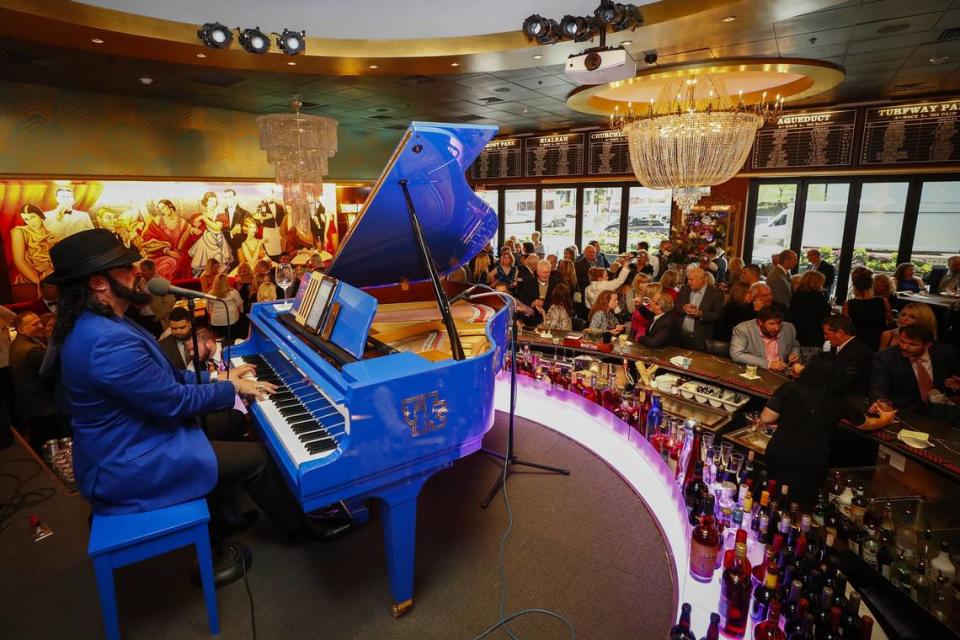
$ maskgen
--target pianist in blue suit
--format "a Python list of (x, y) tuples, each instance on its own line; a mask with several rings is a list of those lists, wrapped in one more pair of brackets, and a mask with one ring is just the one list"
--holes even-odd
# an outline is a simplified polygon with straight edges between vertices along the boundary
[(74, 466), (80, 492), (99, 514), (121, 514), (153, 510), (205, 496), (218, 489), (242, 483), (260, 508), (282, 529), (298, 539), (306, 528), (301, 510), (286, 488), (263, 446), (257, 443), (210, 442), (194, 419), (198, 415), (232, 407), (236, 392), (247, 395), (270, 394), (274, 387), (268, 383), (239, 377), (250, 371), (237, 369), (225, 374), (228, 379), (217, 381), (204, 374), (203, 384), (195, 385), (193, 375), (177, 371), (166, 358), (153, 336), (124, 316), (130, 304), (145, 302), (134, 288), (133, 262), (141, 258), (136, 250), (127, 248), (108, 230), (92, 229), (70, 236), (50, 249), (55, 272), (50, 281), (58, 283), (61, 295), (53, 341), (61, 345), (62, 377), (71, 411), (74, 434)]

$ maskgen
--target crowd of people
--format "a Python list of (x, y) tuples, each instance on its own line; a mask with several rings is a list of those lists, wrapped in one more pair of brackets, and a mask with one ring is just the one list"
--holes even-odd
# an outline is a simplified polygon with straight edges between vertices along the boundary
[(580, 249), (571, 245), (558, 254), (546, 254), (536, 231), (527, 242), (510, 237), (495, 255), (490, 245), (451, 278), (494, 287), (515, 296), (519, 318), (526, 327), (552, 331), (588, 331), (610, 338), (620, 335), (647, 347), (677, 346), (731, 358), (734, 362), (797, 377), (815, 354), (828, 351), (838, 354), (849, 383), (865, 395), (890, 400), (897, 407), (956, 417), (960, 411), (960, 366), (954, 347), (937, 341), (939, 323), (931, 307), (921, 302), (899, 303), (897, 291), (951, 292), (960, 286), (960, 256), (951, 257), (946, 267), (935, 270), (926, 282), (915, 276), (913, 264), (901, 264), (891, 277), (858, 265), (851, 271), (851, 297), (836, 308), (832, 302), (837, 270), (814, 248), (806, 252), (807, 266), (799, 271), (799, 255), (790, 249), (775, 255), (770, 265), (747, 264), (727, 252), (710, 247), (702, 255), (679, 263), (673, 256), (674, 243), (665, 239), (654, 252), (647, 242), (639, 242), (635, 249), (608, 260), (595, 240)]

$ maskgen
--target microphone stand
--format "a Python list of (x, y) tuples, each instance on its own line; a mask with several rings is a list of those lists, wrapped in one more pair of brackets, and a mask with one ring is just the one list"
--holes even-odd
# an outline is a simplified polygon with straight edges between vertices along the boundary
[[(195, 382), (198, 386), (202, 383), (201, 374), (199, 352), (199, 345), (195, 315), (195, 299), (191, 297), (186, 297), (190, 318), (191, 338), (193, 349), (192, 362), (194, 368)], [(200, 422), (204, 432), (207, 433), (207, 424), (205, 414), (200, 414)]]
[(484, 448), (482, 452), (502, 460), (505, 467), (505, 473), (499, 473), (487, 496), (481, 504), (482, 509), (486, 509), (514, 470), (515, 466), (522, 466), (538, 469), (550, 473), (570, 476), (570, 471), (566, 469), (523, 460), (517, 457), (515, 453), (515, 416), (517, 385), (516, 358), (516, 305), (513, 297), (502, 292), (492, 290), (488, 293), (470, 296), (470, 300), (486, 296), (495, 295), (508, 301), (510, 328), (511, 367), (510, 372), (510, 399), (508, 425), (508, 436), (507, 449), (505, 454)]

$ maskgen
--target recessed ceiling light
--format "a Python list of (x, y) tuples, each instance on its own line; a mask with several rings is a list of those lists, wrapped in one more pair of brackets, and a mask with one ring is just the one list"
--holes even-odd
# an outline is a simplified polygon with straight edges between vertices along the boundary
[(732, 22), (736, 20), (736, 16), (734, 15), (729, 15), (722, 18), (722, 21), (727, 23)]
[(378, 69), (378, 65), (374, 64), (370, 64), (368, 68), (371, 69)]
[(533, 54), (533, 59), (539, 60), (543, 58), (544, 57), (540, 54), (535, 54), (534, 56)]
[(293, 61), (288, 61), (286, 64), (289, 66), (296, 66), (297, 63)]
[(105, 41), (99, 38), (92, 38), (91, 41), (92, 43), (97, 44), (103, 44), (104, 42)]
[(204, 53), (197, 53), (196, 56), (198, 58), (205, 58), (208, 56)]
[(150, 77), (144, 76), (139, 78), (139, 81), (144, 85), (151, 85), (154, 81), (154, 79)]
[(938, 65), (946, 63), (949, 59), (949, 56), (938, 55), (940, 56), (933, 56), (928, 59), (931, 64)]
[(623, 46), (629, 46), (633, 44), (633, 42), (629, 40), (625, 40), (620, 43), (622, 47)]
[(459, 67), (460, 65), (461, 64), (457, 62), (453, 62), (449, 64), (451, 65), (449, 66), (454, 67)]

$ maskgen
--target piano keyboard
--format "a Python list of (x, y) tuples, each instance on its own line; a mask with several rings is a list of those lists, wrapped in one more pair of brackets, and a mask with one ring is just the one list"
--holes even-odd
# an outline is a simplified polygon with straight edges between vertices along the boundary
[(231, 365), (235, 367), (245, 364), (256, 366), (256, 379), (277, 385), (277, 392), (268, 398), (255, 402), (256, 406), (260, 409), (292, 459), (297, 465), (328, 456), (337, 451), (346, 431), (345, 417), (320, 391), (311, 381), (307, 379), (277, 351), (231, 358)]

